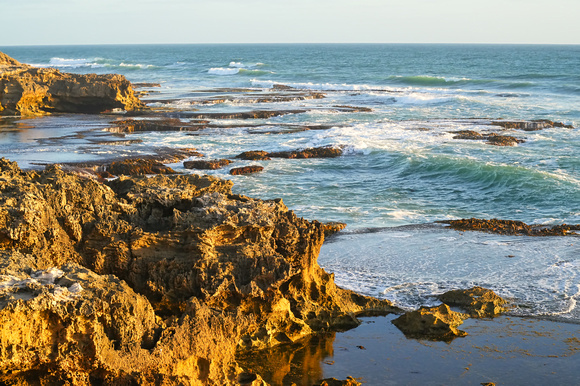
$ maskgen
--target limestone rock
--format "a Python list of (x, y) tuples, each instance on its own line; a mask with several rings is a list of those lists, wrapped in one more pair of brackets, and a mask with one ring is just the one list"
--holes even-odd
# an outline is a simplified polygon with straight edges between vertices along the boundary
[(467, 290), (455, 290), (449, 291), (439, 296), (439, 299), (447, 305), (460, 307), (469, 312), (472, 317), (494, 317), (507, 310), (504, 306), (507, 302), (507, 301), (497, 295), (491, 290), (477, 286)]
[[(52, 166), (41, 172), (22, 172), (15, 163), (2, 159), (0, 163), (0, 274), (11, 276), (2, 281), (29, 283), (30, 301), (48, 305), (34, 314), (15, 294), (5, 298), (0, 314), (6, 316), (4, 327), (29, 317), (43, 323), (29, 322), (16, 340), (10, 351), (0, 351), (0, 358), (15, 371), (0, 373), (5, 379), (17, 382), (45, 373), (44, 383), (89, 384), (89, 379), (101, 382), (135, 382), (139, 384), (234, 384), (241, 370), (235, 362), (235, 350), (263, 348), (296, 341), (316, 331), (352, 328), (360, 323), (355, 316), (367, 313), (387, 313), (395, 310), (389, 302), (365, 297), (337, 287), (332, 277), (315, 262), (325, 237), (322, 224), (299, 218), (279, 200), (259, 200), (231, 193), (232, 182), (205, 176), (190, 175), (124, 176), (103, 184)], [(29, 280), (34, 273), (36, 280), (53, 267), (65, 273), (53, 287), (39, 287)], [(76, 282), (88, 293), (85, 307), (74, 297), (62, 303), (52, 303), (57, 285), (61, 296), (74, 291)], [(101, 304), (106, 316), (87, 319), (89, 303), (94, 308)], [(118, 316), (112, 311), (122, 293), (129, 295)], [(30, 337), (41, 333), (40, 348)], [(68, 348), (74, 339), (83, 343), (77, 348)], [(60, 343), (46, 346), (45, 337)], [(66, 335), (54, 337), (54, 329)], [(10, 314), (17, 305), (20, 314)], [(133, 318), (132, 311), (144, 316)], [(42, 317), (55, 314), (46, 322)]]
[(335, 378), (327, 378), (319, 381), (314, 384), (313, 386), (359, 386), (362, 384), (353, 378), (349, 376), (346, 380), (339, 380)]
[(232, 163), (232, 161), (224, 159), (214, 160), (207, 160), (185, 161), (183, 164), (184, 168), (188, 169), (209, 170), (214, 170), (222, 168)]
[(163, 163), (150, 159), (143, 159), (140, 158), (136, 159), (128, 159), (121, 161), (115, 161), (106, 167), (106, 171), (114, 175), (131, 175), (154, 174), (175, 174), (176, 172), (171, 168), (162, 164)]
[(271, 159), (266, 151), (248, 151), (240, 154), (236, 156), (236, 158), (246, 160), (271, 160)]
[(248, 166), (247, 166), (235, 168), (230, 169), (230, 174), (233, 175), (240, 175), (257, 173), (263, 171), (264, 167), (259, 165), (250, 165)]
[(269, 156), (273, 158), (287, 158), (292, 159), (299, 158), (297, 159), (310, 158), (332, 158), (341, 156), (343, 152), (340, 147), (326, 146), (321, 147), (310, 148), (292, 151), (286, 151), (269, 153)]
[(491, 125), (500, 126), (509, 129), (518, 129), (526, 131), (532, 131), (541, 130), (547, 128), (573, 128), (573, 125), (566, 125), (560, 122), (555, 122), (548, 120), (535, 120), (531, 121), (493, 121)]
[(109, 110), (116, 109), (132, 110), (141, 109), (145, 107), (142, 103), (134, 94), (131, 84), (124, 76), (111, 74), (105, 75), (88, 74), (84, 75), (64, 73), (52, 68), (36, 68), (20, 63), (0, 52), (0, 115), (40, 115), (55, 112), (84, 113), (98, 113)]
[(535, 236), (558, 236), (577, 235), (576, 231), (580, 230), (580, 224), (572, 225), (568, 224), (554, 225), (529, 225), (523, 222), (519, 221), (495, 219), (483, 219), (472, 218), (468, 219), (439, 221), (441, 223), (448, 224), (454, 229), (462, 231), (471, 230), (508, 235)]
[(331, 235), (341, 231), (346, 228), (347, 224), (339, 222), (327, 222), (322, 224), (325, 235), (325, 237), (327, 237)]
[(457, 337), (462, 337), (468, 335), (464, 331), (458, 330), (457, 327), (462, 324), (464, 319), (468, 318), (467, 315), (452, 311), (447, 305), (443, 304), (435, 307), (422, 307), (418, 310), (409, 312), (392, 321), (407, 337), (422, 339), (450, 341)]

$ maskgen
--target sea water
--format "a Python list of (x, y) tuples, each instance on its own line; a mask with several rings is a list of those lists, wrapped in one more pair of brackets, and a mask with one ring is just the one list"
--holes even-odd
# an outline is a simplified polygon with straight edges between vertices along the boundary
[[(580, 130), (580, 46), (509, 45), (216, 45), (5, 47), (0, 50), (25, 63), (80, 73), (121, 73), (131, 81), (160, 83), (145, 100), (158, 107), (163, 100), (181, 111), (235, 112), (255, 109), (302, 110), (306, 112), (258, 120), (230, 120), (236, 128), (207, 129), (190, 134), (182, 132), (141, 133), (128, 136), (144, 142), (127, 146), (104, 146), (97, 143), (112, 117), (75, 115), (0, 122), (0, 152), (28, 169), (45, 163), (104, 159), (112, 157), (153, 153), (157, 147), (195, 147), (208, 158), (229, 158), (248, 150), (276, 151), (327, 145), (344, 146), (344, 156), (332, 159), (254, 161), (265, 167), (264, 173), (248, 176), (230, 176), (225, 169), (207, 173), (235, 181), (234, 191), (258, 198), (280, 198), (299, 215), (311, 219), (346, 222), (348, 229), (324, 245), (318, 262), (334, 274), (339, 285), (387, 299), (404, 308), (438, 303), (434, 296), (449, 289), (483, 285), (512, 300), (514, 314), (557, 317), (580, 322), (580, 312), (576, 304), (580, 288), (577, 237), (536, 238), (455, 232), (433, 221), (470, 217), (511, 219), (540, 224), (580, 223)], [(268, 92), (275, 84), (326, 94), (320, 99), (255, 104), (246, 99), (240, 89)], [(507, 130), (491, 124), (497, 119), (516, 120), (550, 119), (575, 127), (533, 131)], [(491, 146), (483, 141), (453, 139), (458, 129), (513, 136), (526, 141), (512, 147)], [(228, 88), (229, 101), (208, 105), (190, 104), (224, 92)], [(289, 125), (328, 125), (328, 130), (288, 130)], [(364, 112), (341, 111), (335, 107), (344, 105), (371, 108)], [(173, 168), (190, 173), (177, 163)]]

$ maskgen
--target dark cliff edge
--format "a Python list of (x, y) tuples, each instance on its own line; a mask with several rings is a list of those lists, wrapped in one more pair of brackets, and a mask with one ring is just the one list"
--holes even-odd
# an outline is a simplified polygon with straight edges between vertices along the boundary
[(397, 310), (388, 302), (366, 297), (336, 287), (333, 278), (316, 263), (324, 237), (324, 225), (298, 217), (279, 200), (267, 201), (231, 194), (232, 182), (206, 176), (178, 175), (147, 177), (121, 177), (105, 184), (50, 166), (42, 172), (21, 170), (15, 163), (0, 159), (0, 382), (7, 384), (227, 384), (264, 384), (259, 375), (239, 366), (235, 354), (299, 341), (319, 331), (343, 330), (359, 325), (359, 315), (384, 314)]
[(0, 51), (0, 116), (30, 116), (54, 113), (99, 113), (111, 110), (118, 109), (129, 111), (145, 109), (145, 106), (134, 93), (131, 83), (123, 75), (111, 74), (102, 75), (90, 74), (83, 75), (64, 73), (52, 68), (37, 68), (21, 63), (10, 57)]

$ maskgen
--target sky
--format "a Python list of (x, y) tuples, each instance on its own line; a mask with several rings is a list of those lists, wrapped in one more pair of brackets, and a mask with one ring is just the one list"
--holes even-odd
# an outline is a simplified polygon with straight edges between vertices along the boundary
[(320, 0), (0, 0), (0, 19), (2, 23), (0, 46), (29, 45), (110, 44), (250, 43), (473, 43), (580, 44), (580, 0)]

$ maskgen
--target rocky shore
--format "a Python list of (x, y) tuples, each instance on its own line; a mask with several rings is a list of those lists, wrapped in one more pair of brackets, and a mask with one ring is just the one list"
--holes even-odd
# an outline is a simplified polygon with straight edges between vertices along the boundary
[[(184, 161), (184, 169), (213, 170), (228, 167), (231, 175), (263, 172), (263, 165), (237, 165), (241, 161), (266, 161), (277, 158), (300, 161), (309, 158), (333, 158), (343, 156), (344, 146), (323, 146), (271, 152), (251, 149), (229, 159), (187, 159), (204, 157), (193, 148), (159, 148), (155, 155), (48, 166), (42, 171), (24, 171), (7, 158), (0, 161), (0, 384), (29, 384), (258, 385), (283, 383), (294, 354), (319, 337), (359, 326), (360, 317), (403, 313), (388, 301), (371, 298), (335, 286), (333, 274), (328, 274), (316, 263), (324, 238), (345, 228), (345, 223), (321, 223), (297, 217), (281, 200), (260, 200), (232, 193), (232, 182), (207, 176), (180, 174), (166, 164)], [(112, 120), (106, 131), (117, 140), (98, 142), (102, 145), (132, 145), (142, 140), (117, 138), (147, 132), (183, 131), (195, 136), (199, 130), (234, 128), (243, 124), (226, 120), (259, 120), (306, 112), (300, 109), (229, 112), (177, 111), (167, 106), (171, 101), (148, 101), (162, 107), (146, 108), (129, 82), (120, 75), (75, 75), (30, 67), (0, 53), (0, 116), (30, 116), (57, 113), (100, 113), (120, 109), (128, 116), (148, 111), (148, 116)], [(493, 318), (507, 309), (506, 301), (482, 287), (449, 292), (438, 297), (444, 304), (408, 312), (391, 321), (407, 338), (445, 342), (468, 335), (457, 327), (469, 318)], [(532, 236), (576, 235), (579, 225), (537, 226), (506, 220), (465, 219), (445, 222), (454, 229)], [(192, 103), (202, 107), (237, 100), (228, 93), (244, 93), (246, 102), (267, 103), (326, 98), (324, 94), (277, 85), (267, 94), (253, 90), (212, 90), (225, 94), (199, 99)], [(503, 129), (528, 131), (571, 127), (547, 120), (526, 122), (497, 120), (491, 122), (500, 132), (452, 131), (455, 140), (484, 140), (495, 146), (517, 146), (526, 140), (501, 134)], [(249, 134), (287, 134), (309, 130), (328, 130), (336, 125), (245, 123)], [(373, 112), (365, 107), (337, 105), (322, 110), (336, 113)], [(316, 385), (359, 385), (353, 377), (345, 380), (322, 379)], [(279, 363), (265, 363), (256, 359), (278, 351)], [(318, 347), (320, 353), (332, 352), (328, 347)], [(140, 87), (159, 87), (151, 83)]]
[(20, 116), (41, 115), (60, 112), (69, 113), (98, 113), (115, 109), (120, 109), (128, 111), (143, 109), (144, 105), (135, 95), (131, 84), (124, 76), (115, 74), (105, 75), (98, 75), (94, 74), (82, 75), (64, 73), (52, 68), (36, 68), (19, 62), (0, 52), (0, 116)]
[(65, 383), (76, 384), (134, 382), (141, 384), (260, 384), (259, 374), (248, 375), (236, 362), (236, 353), (295, 342), (316, 332), (352, 328), (360, 323), (356, 316), (368, 314), (386, 314), (397, 310), (388, 303), (337, 288), (331, 276), (318, 266), (316, 259), (324, 238), (324, 225), (296, 217), (280, 200), (267, 201), (231, 194), (231, 182), (208, 177), (190, 176), (121, 177), (105, 184), (62, 171), (58, 166), (51, 166), (42, 172), (22, 171), (15, 163), (2, 159), (0, 163), (0, 272), (1, 320), (0, 380), (8, 384)]

